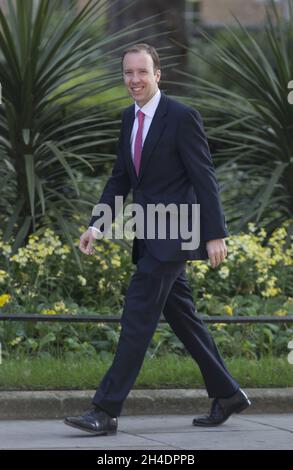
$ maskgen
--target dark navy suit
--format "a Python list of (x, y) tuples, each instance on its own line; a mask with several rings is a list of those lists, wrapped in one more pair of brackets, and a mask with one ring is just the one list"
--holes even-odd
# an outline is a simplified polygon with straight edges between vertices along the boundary
[[(133, 385), (141, 367), (147, 349), (162, 313), (178, 337), (198, 364), (203, 375), (209, 397), (229, 397), (238, 390), (239, 386), (227, 370), (214, 342), (204, 324), (195, 314), (195, 307), (185, 273), (186, 260), (207, 259), (206, 241), (227, 237), (228, 234), (213, 165), (203, 127), (201, 117), (197, 111), (162, 94), (143, 146), (140, 172), (137, 178), (131, 156), (130, 138), (134, 120), (134, 104), (123, 112), (117, 159), (99, 202), (110, 205), (114, 214), (114, 198), (118, 195), (126, 197), (131, 189), (133, 190), (133, 202), (138, 203), (144, 208), (149, 204), (188, 204), (187, 208), (196, 203), (200, 204), (200, 244), (198, 248), (190, 250), (182, 250), (182, 238), (172, 239), (142, 239), (134, 238), (132, 258), (137, 267), (126, 294), (121, 323), (121, 332), (114, 361), (102, 380), (93, 399), (93, 403), (114, 416), (120, 415), (124, 401)], [(100, 218), (93, 215), (89, 225), (93, 225)]]

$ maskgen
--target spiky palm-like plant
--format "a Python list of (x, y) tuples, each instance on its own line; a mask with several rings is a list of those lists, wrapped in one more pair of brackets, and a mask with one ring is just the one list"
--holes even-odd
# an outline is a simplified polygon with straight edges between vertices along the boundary
[[(112, 35), (104, 34), (102, 26), (110, 3), (106, 0), (89, 0), (80, 11), (73, 8), (60, 10), (60, 0), (7, 0), (7, 9), (0, 11), (0, 80), (2, 87), (2, 104), (0, 108), (0, 167), (1, 221), (6, 239), (13, 233), (16, 237), (14, 249), (21, 245), (42, 220), (50, 220), (71, 239), (72, 227), (70, 223), (73, 219), (77, 204), (81, 203), (77, 179), (77, 172), (88, 167), (92, 169), (106, 156), (101, 155), (100, 145), (116, 138), (110, 118), (106, 118), (97, 106), (75, 106), (84, 98), (96, 94), (113, 86), (120, 77), (109, 65), (112, 59), (109, 53), (111, 42), (126, 34), (126, 30)], [(100, 27), (100, 34), (89, 34)], [(107, 73), (94, 73), (102, 69)]]
[[(225, 200), (228, 218), (235, 231), (244, 228), (248, 221), (253, 221), (272, 229), (277, 226), (285, 219), (293, 216), (293, 106), (288, 97), (293, 77), (293, 0), (288, 0), (288, 18), (282, 17), (273, 1), (267, 17), (263, 40), (256, 39), (254, 34), (246, 29), (238, 21), (239, 29), (227, 28), (226, 43), (220, 43), (204, 32), (205, 37), (214, 48), (214, 57), (202, 57), (213, 67), (215, 79), (211, 82), (184, 73), (197, 98), (188, 101), (208, 116), (205, 121), (209, 138), (214, 143), (217, 150), (214, 155), (217, 160), (220, 179), (223, 183), (223, 196)], [(227, 86), (217, 85), (217, 71), (227, 78), (227, 83), (233, 82), (237, 85), (231, 89)]]

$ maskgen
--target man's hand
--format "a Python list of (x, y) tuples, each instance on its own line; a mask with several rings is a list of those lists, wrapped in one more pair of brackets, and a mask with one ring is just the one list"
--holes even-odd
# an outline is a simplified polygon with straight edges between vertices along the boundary
[(206, 243), (206, 247), (208, 254), (210, 262), (212, 268), (215, 268), (226, 258), (227, 254), (227, 248), (224, 239), (214, 239), (216, 240), (211, 240), (207, 242)]
[(93, 235), (92, 230), (90, 227), (89, 229), (80, 236), (80, 242), (79, 247), (80, 251), (87, 255), (89, 255), (93, 254), (93, 244), (95, 239)]

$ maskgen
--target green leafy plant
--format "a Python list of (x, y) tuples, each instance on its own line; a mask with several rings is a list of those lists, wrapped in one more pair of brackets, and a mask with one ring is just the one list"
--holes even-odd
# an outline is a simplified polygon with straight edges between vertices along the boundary
[[(186, 80), (194, 98), (183, 98), (200, 110), (204, 116), (209, 139), (215, 146), (214, 156), (218, 164), (218, 175), (223, 187), (223, 199), (225, 203), (227, 217), (235, 233), (247, 226), (247, 221), (253, 221), (272, 230), (293, 213), (293, 105), (288, 102), (289, 84), (293, 78), (293, 0), (288, 0), (289, 19), (281, 18), (275, 2), (271, 3), (262, 37), (246, 29), (238, 21), (238, 28), (226, 28), (225, 43), (204, 32), (203, 36), (212, 47), (209, 56), (201, 56), (202, 60), (210, 64), (215, 79), (206, 80), (187, 73), (179, 72)], [(217, 83), (217, 72), (226, 79), (227, 83)], [(198, 51), (194, 48), (189, 52), (198, 57)], [(235, 83), (232, 89), (226, 84)]]
[[(124, 295), (127, 289), (134, 267), (127, 249), (108, 239), (102, 239), (94, 247), (94, 252), (92, 256), (82, 258), (82, 275), (76, 264), (73, 251), (67, 243), (62, 242), (59, 236), (49, 229), (41, 229), (35, 234), (30, 235), (28, 243), (12, 254), (13, 237), (9, 243), (2, 241), (0, 232), (0, 311), (15, 313), (28, 311), (38, 313), (58, 313), (59, 309), (54, 307), (55, 303), (61, 301), (77, 303), (79, 309), (91, 309), (97, 312), (105, 311), (113, 313), (122, 309)], [(292, 236), (287, 232), (292, 220), (288, 220), (268, 237), (264, 228), (259, 229), (253, 224), (249, 224), (248, 232), (233, 236), (227, 240), (228, 256), (217, 269), (212, 269), (207, 261), (188, 261), (186, 269), (192, 291), (200, 313), (212, 315), (271, 315), (275, 313), (280, 316), (293, 313), (293, 257)], [(84, 231), (85, 227), (81, 225), (79, 231)], [(75, 239), (76, 246), (80, 240)]]
[(91, 96), (96, 96), (110, 89), (121, 79), (113, 65), (114, 61), (110, 44), (127, 34), (127, 30), (112, 35), (104, 34), (105, 20), (109, 3), (104, 0), (88, 0), (80, 11), (75, 8), (61, 9), (60, 0), (7, 0), (7, 10), (0, 9), (0, 78), (3, 102), (0, 108), (0, 162), (1, 222), (5, 228), (4, 237), (6, 241), (13, 232), (15, 236), (13, 252), (22, 244), (41, 222), (62, 231), (67, 237), (79, 262), (78, 254), (71, 236), (77, 231), (72, 222), (78, 206), (85, 204), (88, 210), (92, 207), (91, 201), (82, 199), (79, 188), (78, 176), (82, 170), (92, 171), (100, 164), (112, 158), (105, 150), (105, 146), (117, 138), (117, 121), (108, 116), (103, 106), (78, 106), (81, 101)]
[[(81, 275), (69, 245), (61, 242), (60, 237), (47, 228), (29, 236), (29, 243), (12, 254), (13, 239), (10, 244), (0, 240), (0, 311), (1, 319), (10, 314), (26, 313), (47, 315), (53, 320), (55, 315), (105, 315), (122, 315), (123, 301), (133, 269), (128, 251), (110, 240), (103, 239), (96, 245), (93, 256), (82, 258), (83, 271)], [(286, 317), (293, 316), (293, 248), (286, 246), (288, 222), (274, 231), (265, 243), (266, 234), (263, 228), (258, 230), (254, 224), (249, 224), (249, 232), (230, 237), (228, 241), (228, 258), (216, 269), (212, 269), (206, 261), (188, 261), (186, 271), (199, 315), (218, 315), (232, 317), (264, 315)], [(119, 323), (91, 323), (87, 324), (21, 321), (13, 322), (0, 320), (0, 340), (5, 357), (16, 355), (43, 355), (71, 356), (77, 353), (81, 356), (98, 353), (103, 355), (113, 351), (118, 340)], [(248, 358), (256, 358), (264, 354), (285, 354), (293, 330), (290, 324), (226, 324), (222, 322), (210, 325), (222, 350), (227, 356), (242, 355)], [(152, 357), (172, 351), (177, 354), (185, 354), (185, 348), (168, 326), (160, 324), (154, 336), (147, 357)]]

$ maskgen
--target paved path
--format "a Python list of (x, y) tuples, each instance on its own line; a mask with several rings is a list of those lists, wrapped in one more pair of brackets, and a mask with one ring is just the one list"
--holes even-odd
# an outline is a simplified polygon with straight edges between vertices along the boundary
[(120, 450), (130, 450), (134, 449), (145, 450), (187, 450), (252, 449), (268, 449), (293, 450), (293, 414), (253, 414), (234, 415), (222, 426), (215, 428), (197, 428), (191, 425), (193, 415), (170, 415), (121, 416), (118, 420), (118, 434), (113, 436), (94, 436), (64, 425), (62, 420), (20, 420), (0, 421), (0, 449), (69, 449)]

